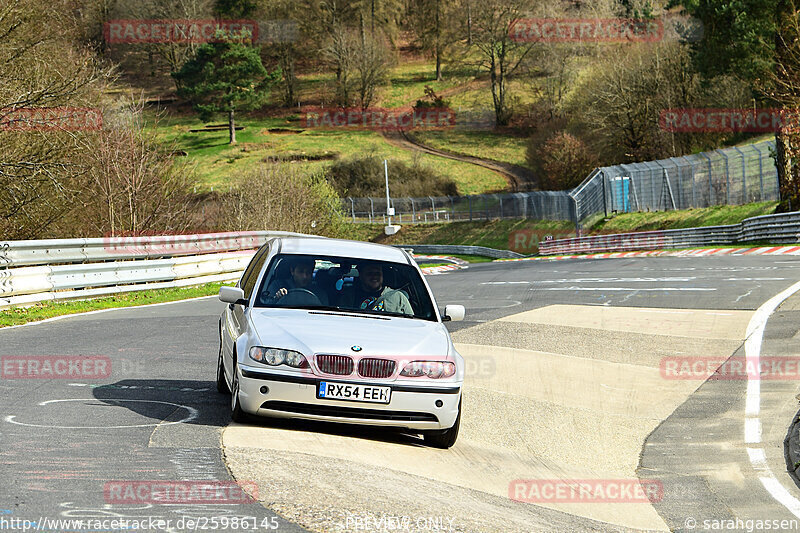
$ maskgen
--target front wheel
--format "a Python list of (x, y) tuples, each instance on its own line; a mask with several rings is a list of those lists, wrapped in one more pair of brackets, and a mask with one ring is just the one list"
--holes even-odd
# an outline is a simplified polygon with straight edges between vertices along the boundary
[(422, 433), (425, 443), (437, 448), (447, 449), (453, 446), (457, 439), (460, 427), (461, 411), (461, 401), (459, 401), (458, 414), (455, 422), (453, 426), (446, 430), (439, 430)]
[(238, 423), (245, 423), (248, 419), (248, 415), (242, 409), (239, 400), (239, 390), (238, 365), (234, 361), (233, 374), (233, 384), (231, 392), (232, 399), (231, 400), (231, 420)]
[(216, 386), (219, 393), (226, 394), (232, 393), (231, 392), (225, 377), (223, 354), (222, 340), (222, 336), (220, 334), (220, 346), (219, 350), (217, 370), (216, 375)]

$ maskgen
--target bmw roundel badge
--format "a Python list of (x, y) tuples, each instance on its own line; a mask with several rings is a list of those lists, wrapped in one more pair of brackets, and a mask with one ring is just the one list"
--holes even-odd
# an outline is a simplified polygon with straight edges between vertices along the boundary
[(362, 347), (357, 345), (355, 345), (351, 347), (351, 351), (352, 350), (355, 352), (360, 352), (362, 349)]

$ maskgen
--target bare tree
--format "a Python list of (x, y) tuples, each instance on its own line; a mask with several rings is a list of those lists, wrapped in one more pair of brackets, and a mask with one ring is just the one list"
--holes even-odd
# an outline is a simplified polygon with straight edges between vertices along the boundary
[(360, 107), (365, 110), (375, 101), (377, 88), (386, 82), (388, 76), (388, 72), (392, 62), (392, 58), (387, 49), (386, 45), (377, 37), (372, 35), (368, 36), (362, 33), (361, 43), (354, 52), (354, 66), (356, 96)]
[[(82, 157), (82, 140), (95, 134), (90, 131), (73, 131), (48, 122), (23, 130), (13, 126), (14, 117), (26, 110), (42, 108), (95, 107), (103, 81), (110, 77), (110, 71), (101, 68), (89, 49), (77, 42), (75, 36), (80, 34), (71, 10), (72, 4), (65, 0), (55, 0), (46, 4), (33, 0), (10, 0), (0, 8), (0, 64), (3, 70), (0, 85), (0, 160), (0, 233), (7, 238), (35, 238), (47, 235), (52, 225), (69, 212), (72, 200), (80, 193), (79, 181), (87, 169)], [(68, 115), (77, 111), (63, 111)]]
[(352, 103), (353, 83), (352, 79), (357, 43), (357, 39), (352, 30), (341, 26), (333, 31), (328, 45), (322, 49), (322, 54), (335, 71), (335, 101), (338, 105), (346, 107)]
[(604, 160), (616, 162), (641, 161), (686, 153), (697, 138), (689, 136), (676, 137), (658, 127), (660, 112), (669, 108), (698, 106), (702, 104), (703, 96), (697, 75), (692, 72), (687, 48), (677, 43), (667, 43), (620, 47), (608, 53), (604, 61), (576, 89), (571, 99), (569, 111), (575, 121), (582, 124), (583, 136), (591, 139)]
[(521, 42), (513, 39), (511, 30), (526, 13), (527, 3), (523, 0), (486, 0), (473, 9), (472, 28), (472, 47), (476, 50), (478, 57), (478, 67), (489, 75), (494, 111), (498, 125), (508, 125), (512, 113), (508, 89), (509, 80), (521, 71), (534, 45), (530, 42)]
[(189, 228), (196, 203), (191, 191), (195, 184), (193, 169), (188, 163), (173, 158), (171, 147), (159, 144), (148, 132), (158, 124), (146, 124), (143, 119), (142, 104), (133, 103), (123, 110), (116, 112), (100, 134), (87, 143), (86, 152), (91, 165), (81, 197), (81, 206), (74, 216), (89, 234), (109, 234), (114, 235), (155, 231), (177, 233)]
[(221, 229), (234, 231), (243, 230), (282, 230), (330, 236), (341, 236), (342, 220), (340, 200), (331, 187), (323, 177), (305, 174), (296, 167), (283, 164), (268, 164), (261, 166), (245, 175), (234, 189), (221, 195)]

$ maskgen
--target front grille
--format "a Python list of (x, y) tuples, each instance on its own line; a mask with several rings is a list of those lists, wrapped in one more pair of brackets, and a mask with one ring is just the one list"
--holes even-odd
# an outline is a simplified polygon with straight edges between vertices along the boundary
[(357, 419), (405, 422), (439, 422), (438, 418), (432, 413), (385, 410), (354, 408), (303, 404), (291, 402), (271, 400), (263, 403), (260, 408), (290, 413)]
[(349, 356), (329, 355), (317, 355), (316, 358), (317, 364), (321, 372), (329, 374), (342, 375), (348, 375), (352, 374), (354, 367), (353, 361)]
[(396, 366), (396, 362), (392, 360), (369, 358), (364, 358), (359, 361), (358, 368), (358, 372), (362, 377), (375, 378), (386, 378), (390, 376), (394, 373)]

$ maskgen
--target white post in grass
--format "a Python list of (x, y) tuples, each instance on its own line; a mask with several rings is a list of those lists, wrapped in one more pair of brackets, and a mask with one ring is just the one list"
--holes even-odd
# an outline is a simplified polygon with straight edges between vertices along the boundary
[(386, 213), (388, 218), (387, 226), (385, 226), (385, 235), (392, 235), (398, 232), (401, 226), (397, 225), (392, 225), (392, 221), (391, 217), (394, 216), (395, 212), (394, 208), (390, 206), (390, 197), (388, 175), (388, 162), (385, 158), (384, 163), (385, 178), (386, 188), (386, 193), (387, 209)]

